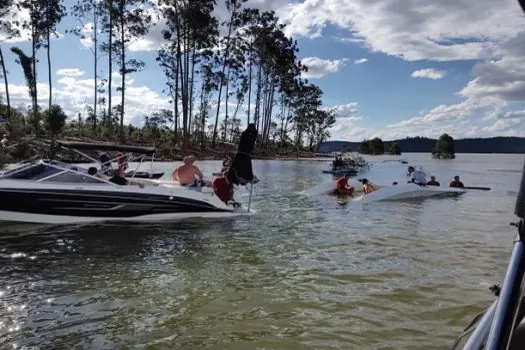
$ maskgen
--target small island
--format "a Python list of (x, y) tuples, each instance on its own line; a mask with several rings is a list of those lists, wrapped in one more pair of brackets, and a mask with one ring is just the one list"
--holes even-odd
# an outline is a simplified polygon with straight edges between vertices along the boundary
[(432, 152), (432, 157), (436, 159), (455, 159), (455, 152), (454, 139), (450, 135), (446, 134), (441, 135), (437, 141)]
[[(394, 155), (400, 155), (402, 154), (400, 146), (395, 142), (386, 143), (380, 138), (377, 137), (370, 140), (365, 140), (361, 143), (359, 151), (361, 154), (374, 155), (381, 155), (385, 154)], [(345, 146), (342, 148), (348, 151), (349, 147)]]

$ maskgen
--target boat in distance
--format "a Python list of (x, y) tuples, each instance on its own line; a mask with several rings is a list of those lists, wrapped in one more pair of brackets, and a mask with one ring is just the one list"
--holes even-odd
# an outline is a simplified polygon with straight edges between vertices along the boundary
[(230, 217), (249, 213), (246, 209), (225, 204), (212, 192), (203, 192), (180, 186), (139, 186), (131, 184), (122, 186), (96, 176), (89, 175), (86, 169), (60, 162), (39, 160), (6, 172), (0, 176), (0, 221), (52, 224), (68, 224), (113, 221), (176, 221), (194, 218), (211, 218)]

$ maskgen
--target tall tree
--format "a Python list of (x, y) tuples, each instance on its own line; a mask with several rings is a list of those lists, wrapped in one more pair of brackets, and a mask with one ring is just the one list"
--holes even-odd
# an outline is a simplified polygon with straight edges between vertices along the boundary
[(62, 4), (62, 0), (39, 0), (44, 2), (41, 5), (43, 13), (41, 15), (41, 20), (39, 24), (39, 30), (45, 38), (44, 46), (47, 52), (48, 70), (49, 97), (48, 108), (51, 109), (52, 101), (52, 77), (51, 54), (51, 35), (57, 36), (56, 29), (57, 24), (59, 23), (66, 14), (65, 8)]
[(98, 93), (100, 89), (98, 78), (98, 62), (100, 57), (98, 49), (99, 45), (98, 37), (100, 29), (103, 12), (102, 2), (95, 0), (79, 0), (78, 3), (73, 6), (72, 11), (73, 14), (80, 23), (80, 28), (79, 26), (70, 31), (84, 40), (88, 38), (92, 43), (90, 49), (94, 58), (94, 96), (93, 105), (89, 120), (92, 122), (93, 130), (96, 128), (97, 122)]
[(31, 64), (33, 83), (32, 91), (33, 107), (33, 117), (35, 125), (35, 131), (38, 136), (39, 130), (38, 94), (37, 85), (37, 71), (36, 67), (37, 61), (37, 52), (41, 47), (43, 43), (43, 39), (44, 35), (42, 23), (44, 22), (45, 14), (45, 0), (21, 0), (19, 4), (21, 8), (26, 10), (29, 14), (29, 18), (22, 23), (22, 29), (30, 33), (31, 47)]
[(36, 81), (36, 77), (33, 70), (33, 58), (26, 55), (20, 48), (16, 47), (12, 47), (11, 50), (18, 58), (17, 58), (16, 62), (21, 65), (29, 92), (29, 95), (32, 101), (32, 119), (35, 132), (38, 136), (39, 130), (39, 117), (37, 100)]
[(188, 2), (180, 0), (162, 0), (163, 10), (162, 14), (166, 21), (168, 29), (163, 32), (164, 38), (168, 41), (166, 47), (160, 50), (157, 60), (164, 71), (169, 85), (174, 92), (175, 102), (178, 106), (179, 90), (182, 110), (182, 127), (183, 139), (182, 146), (184, 150), (188, 147), (189, 135), (191, 128), (191, 119), (194, 84), (195, 80), (193, 76), (197, 65), (203, 66), (208, 63), (212, 53), (210, 49), (216, 45), (218, 33), (218, 23), (212, 14), (216, 0), (193, 0)]
[[(218, 121), (220, 110), (222, 91), (223, 86), (226, 85), (226, 107), (227, 109), (228, 98), (229, 72), (233, 61), (230, 58), (230, 53), (232, 45), (232, 34), (241, 26), (242, 22), (241, 18), (239, 15), (240, 6), (248, 0), (226, 0), (225, 2), (226, 8), (229, 13), (228, 20), (222, 24), (227, 27), (227, 32), (226, 36), (222, 42), (222, 46), (224, 46), (223, 54), (221, 58), (222, 62), (222, 70), (220, 76), (220, 83), (218, 88), (217, 107), (215, 120), (215, 124), (213, 132), (212, 147), (215, 147), (217, 133)], [(228, 75), (225, 74), (228, 68)]]
[[(20, 35), (20, 32), (18, 28), (19, 23), (13, 20), (15, 11), (18, 6), (14, 4), (14, 0), (2, 0), (0, 3), (0, 31), (3, 40), (11, 39)], [(9, 124), (11, 121), (11, 106), (10, 101), (9, 86), (7, 74), (8, 74), (2, 49), (2, 47), (0, 44), (0, 62), (2, 70), (1, 74), (4, 80), (4, 84), (6, 93), (7, 111), (6, 111)]]
[(136, 59), (127, 59), (126, 52), (129, 45), (132, 41), (147, 34), (151, 20), (151, 16), (149, 11), (140, 6), (146, 4), (146, 0), (116, 0), (116, 10), (114, 14), (114, 22), (117, 35), (114, 44), (116, 49), (115, 52), (119, 64), (121, 79), (121, 86), (116, 90), (121, 92), (120, 115), (120, 136), (124, 139), (125, 94), (126, 75), (138, 71), (144, 67), (144, 62)]

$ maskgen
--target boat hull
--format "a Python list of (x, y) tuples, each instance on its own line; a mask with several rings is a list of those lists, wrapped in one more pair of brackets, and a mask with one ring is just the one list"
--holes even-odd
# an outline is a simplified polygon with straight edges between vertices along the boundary
[(227, 206), (211, 193), (203, 193), (182, 188), (146, 187), (141, 189), (137, 186), (121, 186), (79, 185), (47, 184), (24, 181), (15, 181), (5, 180), (0, 188), (0, 220), (5, 221), (37, 223), (70, 223), (110, 221), (144, 221), (177, 220), (200, 217), (207, 217), (212, 218), (234, 216), (240, 214), (242, 210)]
[(465, 190), (457, 188), (430, 186), (420, 186), (416, 184), (402, 184), (394, 186), (381, 186), (373, 192), (369, 194), (356, 197), (356, 199), (366, 202), (391, 201), (429, 198), (433, 197), (456, 196), (460, 195), (466, 192)]

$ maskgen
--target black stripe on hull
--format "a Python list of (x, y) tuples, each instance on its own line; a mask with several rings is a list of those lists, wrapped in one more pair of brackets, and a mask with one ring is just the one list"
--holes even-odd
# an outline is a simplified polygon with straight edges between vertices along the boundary
[(115, 193), (100, 191), (74, 190), (22, 189), (23, 190), (0, 189), (0, 210), (33, 214), (86, 217), (123, 218), (154, 214), (221, 212), (229, 212), (230, 210), (218, 208), (208, 203), (191, 199), (166, 195), (144, 194), (139, 197), (133, 193)]

